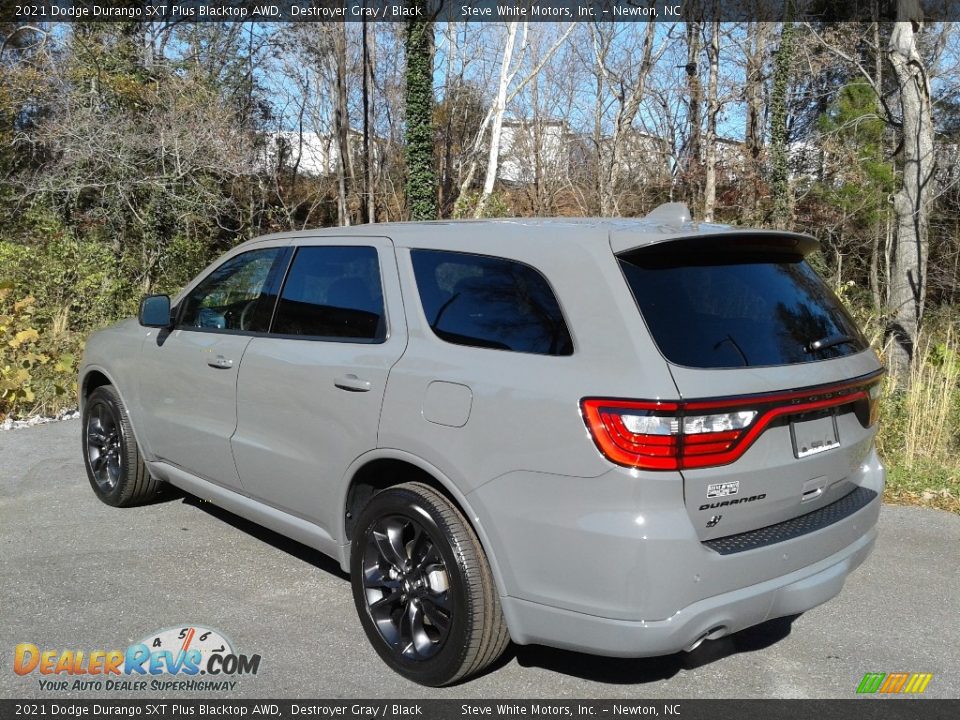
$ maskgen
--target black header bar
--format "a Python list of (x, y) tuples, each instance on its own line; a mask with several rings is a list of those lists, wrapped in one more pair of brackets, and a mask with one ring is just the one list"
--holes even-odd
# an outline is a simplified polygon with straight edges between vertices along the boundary
[[(678, 22), (692, 19), (734, 22), (757, 21), (806, 20), (836, 22), (892, 21), (897, 19), (897, 0), (272, 0), (1, 0), (0, 21), (38, 23), (57, 22), (360, 22), (364, 20), (380, 22), (405, 22), (411, 20), (457, 21), (600, 22)], [(960, 21), (960, 0), (919, 0), (927, 21)]]

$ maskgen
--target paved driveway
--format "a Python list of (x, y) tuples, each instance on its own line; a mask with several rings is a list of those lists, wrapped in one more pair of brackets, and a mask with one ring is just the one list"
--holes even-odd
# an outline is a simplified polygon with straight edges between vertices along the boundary
[[(484, 676), (455, 688), (436, 690), (416, 686), (389, 672), (368, 645), (356, 617), (347, 580), (335, 564), (315, 552), (185, 495), (151, 507), (117, 510), (99, 503), (89, 488), (80, 457), (78, 420), (0, 433), (0, 697), (99, 697), (107, 693), (42, 693), (36, 674), (21, 678), (12, 671), (13, 647), (27, 641), (43, 649), (122, 649), (161, 628), (198, 624), (221, 630), (239, 652), (263, 655), (259, 675), (242, 679), (232, 695), (253, 697), (702, 698), (725, 697), (851, 697), (864, 672), (932, 672), (926, 696), (960, 698), (960, 516), (920, 508), (884, 507), (877, 550), (849, 580), (840, 597), (790, 622), (776, 621), (703, 646), (693, 654), (641, 660), (613, 660), (537, 647), (513, 647), (504, 660)], [(143, 693), (115, 692), (113, 697), (144, 697)]]

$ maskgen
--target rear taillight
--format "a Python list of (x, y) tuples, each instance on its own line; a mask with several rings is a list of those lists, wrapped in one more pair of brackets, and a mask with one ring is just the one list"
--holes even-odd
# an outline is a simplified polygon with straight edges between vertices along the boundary
[(618, 465), (654, 470), (673, 470), (723, 465), (736, 461), (775, 418), (867, 401), (870, 407), (869, 425), (875, 423), (880, 373), (854, 382), (784, 393), (688, 401), (643, 401), (601, 398), (586, 398), (581, 401), (582, 416), (597, 446), (604, 456)]
[(868, 388), (869, 417), (868, 426), (874, 425), (878, 420), (880, 409), (880, 402), (882, 394), (882, 383), (876, 381)]

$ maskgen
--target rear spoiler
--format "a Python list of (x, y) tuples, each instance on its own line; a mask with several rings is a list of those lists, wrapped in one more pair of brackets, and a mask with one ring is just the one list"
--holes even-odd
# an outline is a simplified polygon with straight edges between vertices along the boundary
[(669, 251), (696, 253), (711, 250), (729, 250), (736, 253), (771, 252), (793, 255), (806, 256), (820, 248), (819, 242), (811, 235), (782, 231), (744, 228), (739, 229), (729, 225), (691, 222), (688, 207), (682, 203), (667, 203), (656, 208), (642, 219), (616, 221), (610, 229), (609, 238), (611, 249), (616, 255), (655, 246), (659, 249), (669, 244)]

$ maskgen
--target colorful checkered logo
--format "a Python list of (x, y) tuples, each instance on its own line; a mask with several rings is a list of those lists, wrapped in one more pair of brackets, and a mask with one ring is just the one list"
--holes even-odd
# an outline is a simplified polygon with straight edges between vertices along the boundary
[(924, 692), (933, 677), (931, 673), (869, 673), (865, 674), (856, 690), (857, 694), (919, 694)]

